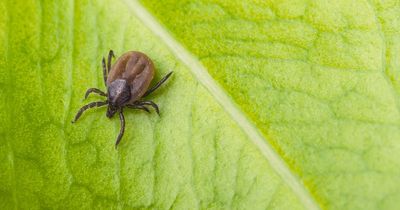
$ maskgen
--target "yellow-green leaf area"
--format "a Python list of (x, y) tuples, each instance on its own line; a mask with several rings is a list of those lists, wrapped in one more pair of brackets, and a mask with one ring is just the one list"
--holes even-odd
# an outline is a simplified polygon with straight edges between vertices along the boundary
[[(0, 1), (0, 108), (0, 133), (2, 137), (0, 147), (0, 209), (246, 209), (305, 209), (297, 196), (240, 128), (202, 85), (192, 75), (189, 69), (169, 51), (165, 44), (137, 19), (124, 3), (106, 0), (96, 1)], [(89, 101), (101, 100), (99, 96), (92, 96), (87, 100), (82, 99), (87, 88), (96, 87), (105, 90), (101, 70), (101, 59), (112, 48), (117, 56), (128, 50), (141, 50), (152, 58), (157, 69), (155, 80), (159, 80), (169, 71), (174, 70), (172, 78), (150, 98), (160, 105), (161, 116), (125, 109), (126, 131), (118, 150), (113, 147), (120, 126), (117, 118), (107, 119), (104, 108), (87, 111), (77, 123), (70, 124), (78, 108)]]
[(266, 139), (290, 166), (291, 171), (303, 180), (315, 199), (325, 209), (397, 209), (400, 198), (400, 115), (399, 110), (400, 74), (400, 1), (374, 1), (360, 0), (346, 1), (305, 0), (285, 1), (278, 0), (258, 1), (188, 0), (182, 1), (168, 0), (164, 1), (142, 0), (143, 4), (204, 66), (210, 74), (263, 134)]

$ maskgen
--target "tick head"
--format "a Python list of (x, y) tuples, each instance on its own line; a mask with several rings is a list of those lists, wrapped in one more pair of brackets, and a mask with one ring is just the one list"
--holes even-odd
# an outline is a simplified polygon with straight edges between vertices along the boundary
[(108, 98), (109, 104), (110, 106), (118, 108), (123, 106), (124, 105), (129, 101), (130, 97), (130, 89), (128, 85), (126, 80), (122, 79), (115, 79), (108, 87)]
[(112, 118), (114, 115), (118, 110), (118, 108), (109, 104), (107, 110), (106, 115), (108, 118)]

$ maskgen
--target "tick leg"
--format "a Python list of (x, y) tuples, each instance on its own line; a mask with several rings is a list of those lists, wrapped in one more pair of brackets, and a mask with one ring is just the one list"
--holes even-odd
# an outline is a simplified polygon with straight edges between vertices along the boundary
[(98, 102), (93, 102), (83, 106), (83, 107), (80, 108), (73, 121), (71, 122), (73, 123), (77, 121), (82, 114), (82, 113), (88, 109), (95, 107), (100, 107), (108, 104), (107, 103), (106, 101), (96, 101)]
[(160, 115), (158, 105), (156, 104), (152, 101), (141, 101), (136, 104), (138, 105), (149, 105), (153, 107), (156, 111), (158, 115)]
[(110, 50), (109, 52), (107, 66), (108, 66), (107, 70), (107, 74), (110, 72), (111, 68), (111, 61), (113, 56), (115, 58), (113, 50)]
[(90, 88), (86, 91), (85, 95), (85, 99), (87, 99), (87, 98), (90, 94), (91, 93), (96, 93), (102, 96), (107, 96), (107, 94), (100, 90), (96, 88)]
[(106, 67), (105, 58), (103, 57), (102, 61), (103, 75), (104, 83), (106, 87), (107, 85), (106, 83), (108, 74)]
[(145, 92), (145, 94), (141, 97), (144, 97), (155, 91), (157, 89), (170, 77), (173, 72), (172, 71), (170, 72), (165, 76), (154, 86)]
[(121, 126), (120, 131), (115, 144), (115, 148), (117, 148), (118, 145), (122, 138), (124, 134), (125, 126), (125, 121), (123, 113), (122, 108), (121, 109), (119, 115)]
[(139, 109), (143, 110), (149, 113), (150, 113), (150, 110), (146, 107), (144, 105), (140, 105), (136, 104), (132, 105), (128, 104), (130, 105), (127, 105), (128, 108)]

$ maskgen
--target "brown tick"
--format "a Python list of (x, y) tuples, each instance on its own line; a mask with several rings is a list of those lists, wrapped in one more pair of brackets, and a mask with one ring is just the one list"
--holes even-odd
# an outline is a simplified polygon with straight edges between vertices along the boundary
[(155, 72), (153, 63), (150, 58), (143, 53), (135, 51), (130, 51), (123, 54), (111, 67), (111, 60), (114, 55), (113, 51), (111, 49), (108, 56), (107, 66), (104, 56), (102, 62), (104, 82), (107, 89), (106, 93), (99, 89), (95, 88), (90, 88), (86, 91), (85, 100), (92, 92), (108, 98), (104, 101), (98, 101), (87, 104), (80, 108), (72, 123), (76, 122), (85, 110), (96, 107), (107, 106), (106, 116), (111, 119), (118, 111), (121, 125), (119, 134), (116, 140), (115, 147), (117, 147), (124, 133), (125, 127), (125, 121), (123, 113), (123, 108), (127, 107), (128, 108), (139, 109), (150, 112), (146, 105), (152, 106), (159, 115), (159, 108), (153, 101), (147, 100), (140, 100), (145, 97), (160, 87), (170, 76), (172, 72), (169, 73), (165, 76), (155, 85), (149, 89), (148, 88), (153, 78)]

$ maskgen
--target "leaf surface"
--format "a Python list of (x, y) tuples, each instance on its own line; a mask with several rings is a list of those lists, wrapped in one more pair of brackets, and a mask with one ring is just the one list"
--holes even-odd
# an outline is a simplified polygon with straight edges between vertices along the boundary
[(396, 200), (399, 200), (399, 161), (399, 88), (398, 84), (399, 54), (399, 1), (382, 2), (374, 1), (261, 1), (142, 1), (152, 12), (174, 35), (179, 41), (197, 57), (209, 72), (229, 94), (259, 129), (290, 166), (293, 172), (300, 176), (314, 196), (323, 207), (338, 209), (387, 209), (396, 208)]
[[(106, 1), (60, 1), (2, 1), (0, 5), (1, 17), (0, 21), (1, 71), (1, 109), (0, 133), (3, 137), (0, 146), (0, 209), (8, 209), (197, 209), (201, 208), (220, 209), (245, 208), (260, 209), (305, 209), (300, 201), (247, 136), (210, 94), (193, 76), (188, 68), (172, 54), (165, 44), (134, 16), (123, 2)], [(134, 110), (125, 110), (126, 132), (118, 149), (114, 150), (114, 142), (119, 130), (119, 120), (115, 117), (111, 120), (106, 118), (104, 108), (87, 111), (77, 123), (70, 124), (79, 107), (90, 101), (100, 100), (100, 96), (91, 96), (85, 102), (82, 97), (88, 87), (97, 87), (104, 90), (100, 61), (110, 48), (116, 51), (117, 56), (128, 50), (141, 50), (152, 58), (157, 68), (156, 81), (171, 70), (175, 72), (171, 79), (149, 98), (159, 104), (162, 117)]]
[(267, 140), (289, 165), (291, 170), (301, 178), (321, 206), (331, 209), (395, 209), (400, 198), (400, 142), (399, 86), (400, 52), (400, 1), (394, 1), (312, 1), (217, 1), (161, 1), (147, 0), (142, 2), (187, 49), (196, 56), (214, 78), (257, 126)]
[[(400, 198), (400, 115), (399, 111), (400, 27), (400, 4), (399, 0), (387, 1), (274, 1), (174, 1), (142, 1), (144, 8), (135, 1), (41, 1), (0, 1), (0, 88), (0, 132), (3, 142), (0, 146), (0, 209), (308, 209), (321, 207), (325, 209), (396, 209)], [(86, 88), (95, 87), (105, 90), (101, 69), (101, 59), (112, 48), (118, 56), (129, 50), (139, 50), (149, 55), (154, 61), (157, 71), (154, 83), (171, 70), (175, 72), (168, 82), (148, 98), (160, 105), (161, 117), (136, 110), (125, 110), (126, 131), (118, 150), (113, 148), (120, 127), (118, 118), (106, 119), (104, 108), (87, 111), (76, 124), (70, 123), (79, 108), (90, 101), (102, 100), (96, 95), (83, 100)]]

